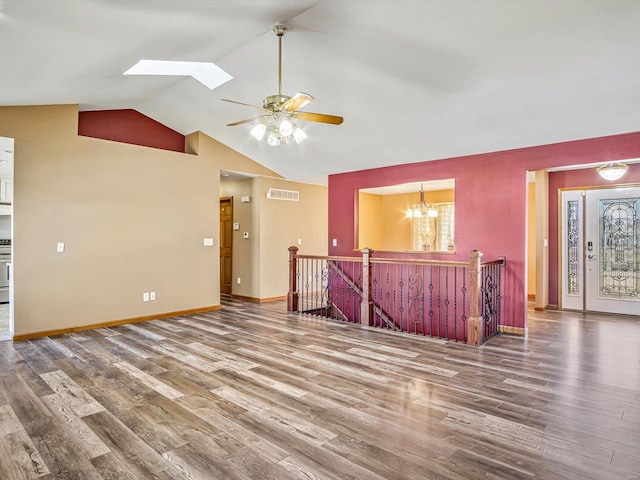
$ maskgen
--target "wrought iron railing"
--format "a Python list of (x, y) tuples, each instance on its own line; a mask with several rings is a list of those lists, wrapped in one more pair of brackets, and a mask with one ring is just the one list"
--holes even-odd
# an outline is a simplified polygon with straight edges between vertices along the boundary
[(296, 256), (297, 262), (296, 280), (298, 299), (297, 298), (298, 312), (332, 318), (353, 323), (360, 323), (360, 307), (362, 296), (361, 281), (362, 259), (349, 257)]
[(414, 334), (458, 341), (466, 341), (466, 323), (469, 313), (467, 274), (469, 263), (408, 261), (377, 259), (372, 259), (372, 296), (374, 304), (373, 326)]
[(501, 315), (502, 285), (502, 268), (505, 264), (505, 258), (499, 260), (490, 262), (483, 262), (481, 265), (482, 270), (481, 301), (482, 307), (481, 312), (481, 316), (483, 320), (484, 328), (483, 336), (485, 340), (495, 335), (499, 332), (499, 328)]
[(440, 262), (436, 261), (371, 258), (371, 250), (363, 249), (361, 257), (337, 257), (297, 255), (297, 247), (290, 247), (290, 265), (288, 310), (311, 315), (316, 315), (372, 327), (478, 345), (499, 332), (501, 305), (501, 267), (505, 265), (505, 259), (481, 263), (482, 252), (473, 251), (468, 262)]

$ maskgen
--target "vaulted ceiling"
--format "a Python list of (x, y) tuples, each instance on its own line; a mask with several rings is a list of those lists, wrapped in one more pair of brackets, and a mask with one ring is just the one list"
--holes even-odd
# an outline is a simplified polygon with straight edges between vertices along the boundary
[[(441, 0), (214, 0), (0, 0), (0, 48), (3, 64), (0, 80), (0, 105), (79, 103), (82, 110), (133, 108), (184, 134), (199, 130), (290, 179), (323, 182), (327, 174), (578, 139), (640, 130), (640, 1)], [(225, 124), (253, 116), (253, 109), (220, 101), (223, 97), (259, 106), (265, 96), (277, 93), (277, 40), (271, 28), (281, 22), (291, 28), (283, 40), (283, 93), (307, 92), (317, 99), (303, 110), (340, 115), (345, 119), (341, 127), (307, 122), (302, 125), (309, 137), (304, 143), (272, 147), (249, 136), (251, 123), (228, 128)], [(140, 59), (213, 61), (235, 78), (212, 91), (191, 77), (130, 77), (121, 74)]]

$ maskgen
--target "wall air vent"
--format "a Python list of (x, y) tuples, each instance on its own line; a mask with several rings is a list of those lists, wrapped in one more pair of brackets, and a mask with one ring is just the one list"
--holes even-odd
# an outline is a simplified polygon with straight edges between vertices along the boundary
[(267, 193), (267, 198), (270, 199), (282, 200), (295, 201), (299, 201), (299, 192), (297, 191), (284, 190), (280, 189), (270, 188)]

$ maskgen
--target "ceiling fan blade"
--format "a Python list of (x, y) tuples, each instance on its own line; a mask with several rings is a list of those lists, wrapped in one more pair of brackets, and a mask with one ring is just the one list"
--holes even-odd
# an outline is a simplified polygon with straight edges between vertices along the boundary
[(308, 112), (301, 112), (297, 111), (299, 112), (294, 112), (295, 118), (302, 120), (324, 123), (339, 125), (343, 123), (343, 117), (325, 114), (316, 113)]
[(265, 115), (261, 115), (263, 116), (254, 117), (247, 119), (242, 120), (227, 124), (227, 126), (235, 126), (251, 122), (265, 117)]
[(301, 92), (297, 92), (294, 96), (290, 98), (281, 105), (281, 109), (289, 111), (296, 111), (301, 108), (313, 101), (314, 101), (314, 97), (308, 94)]
[(264, 110), (264, 108), (262, 107), (249, 104), (236, 101), (232, 100), (224, 99), (220, 99), (223, 101), (241, 105), (246, 106), (253, 108), (258, 108), (256, 109)]

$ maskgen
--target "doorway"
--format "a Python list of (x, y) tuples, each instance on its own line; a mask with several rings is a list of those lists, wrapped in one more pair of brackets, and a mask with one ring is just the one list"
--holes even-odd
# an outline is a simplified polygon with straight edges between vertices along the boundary
[(220, 225), (219, 229), (220, 233), (220, 293), (231, 295), (232, 291), (232, 255), (233, 233), (233, 197), (222, 197), (220, 200)]
[(13, 175), (14, 153), (14, 138), (0, 137), (0, 340), (12, 340), (14, 331), (13, 292), (12, 257), (13, 219)]
[(569, 309), (638, 315), (640, 311), (640, 187), (622, 187), (585, 190), (563, 191), (561, 204), (562, 254), (562, 307)]

